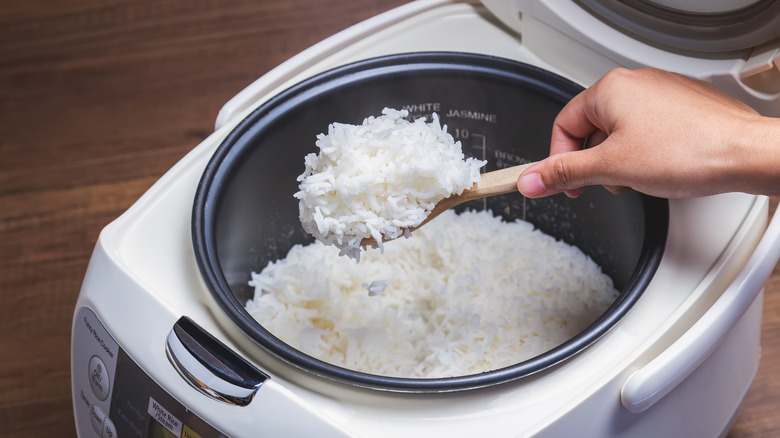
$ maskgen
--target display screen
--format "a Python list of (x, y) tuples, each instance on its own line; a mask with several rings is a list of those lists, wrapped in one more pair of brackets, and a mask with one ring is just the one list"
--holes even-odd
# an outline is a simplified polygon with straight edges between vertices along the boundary
[(129, 356), (120, 348), (118, 352), (115, 382), (109, 416), (115, 427), (117, 436), (124, 438), (132, 437), (137, 438), (222, 438), (226, 436), (219, 432), (174, 399), (147, 376)]

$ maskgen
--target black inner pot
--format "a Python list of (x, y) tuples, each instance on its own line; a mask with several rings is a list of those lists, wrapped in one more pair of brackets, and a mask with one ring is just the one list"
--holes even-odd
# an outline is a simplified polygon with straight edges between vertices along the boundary
[(513, 61), (481, 55), (457, 53), (414, 53), (377, 58), (340, 67), (304, 81), (275, 96), (250, 114), (227, 136), (210, 161), (199, 184), (194, 203), (192, 229), (195, 255), (205, 281), (224, 312), (260, 346), (292, 365), (328, 379), (377, 389), (412, 392), (440, 392), (477, 388), (521, 378), (565, 360), (597, 340), (623, 316), (642, 294), (660, 262), (668, 229), (668, 202), (635, 193), (615, 196), (600, 188), (590, 188), (576, 200), (562, 195), (532, 201), (514, 193), (474, 202), (462, 208), (489, 209), (509, 221), (524, 218), (546, 233), (580, 248), (600, 265), (621, 292), (617, 300), (597, 321), (562, 345), (522, 363), (485, 373), (450, 378), (420, 379), (386, 377), (352, 371), (325, 363), (302, 353), (274, 337), (249, 315), (243, 306), (254, 292), (247, 284), (252, 270), (259, 271), (270, 262), (284, 257), (293, 244), (307, 244), (314, 240), (300, 226), (297, 200), (293, 198), (306, 154), (317, 151), (314, 138), (333, 122), (359, 124), (367, 115), (380, 115), (383, 107), (407, 108), (415, 118), (436, 111), (468, 155), (488, 160), (485, 172), (547, 157), (552, 123), (560, 109), (583, 88), (548, 71)]

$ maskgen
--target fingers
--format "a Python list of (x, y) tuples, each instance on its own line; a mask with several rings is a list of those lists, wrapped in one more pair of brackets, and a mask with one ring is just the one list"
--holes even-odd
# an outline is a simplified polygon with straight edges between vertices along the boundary
[[(561, 111), (554, 122), (551, 140), (550, 155), (555, 156), (574, 152), (600, 144), (608, 137), (605, 125), (596, 118), (590, 95), (593, 91), (587, 90), (570, 101)], [(528, 178), (518, 183), (518, 187), (523, 194), (529, 197), (540, 197), (562, 192), (575, 199), (584, 191), (584, 184), (580, 185), (579, 168), (582, 163), (566, 158), (559, 157), (559, 160), (546, 160), (552, 164), (547, 164), (534, 172), (526, 171)], [(622, 188), (616, 187), (616, 191), (621, 192)]]
[[(616, 161), (609, 149), (615, 149), (613, 143), (621, 141), (610, 137), (618, 128), (619, 121), (627, 116), (632, 117), (635, 110), (629, 102), (636, 100), (635, 96), (629, 97), (628, 92), (637, 93), (636, 87), (630, 86), (638, 73), (625, 69), (613, 69), (598, 82), (575, 97), (560, 111), (553, 124), (549, 158), (526, 171), (518, 181), (518, 189), (528, 197), (540, 197), (563, 192), (572, 197), (579, 197), (586, 185), (600, 184), (613, 193), (625, 193), (632, 189), (621, 184), (621, 179), (616, 177), (616, 171), (607, 161)], [(642, 71), (640, 75), (653, 75), (655, 71)], [(615, 93), (616, 88), (622, 91)]]
[(573, 98), (558, 114), (553, 124), (551, 139), (550, 155), (574, 151), (582, 149), (584, 140), (593, 134), (594, 132), (605, 131), (601, 123), (595, 118), (590, 96), (591, 90), (586, 90)]
[(571, 197), (578, 197), (582, 192), (584, 187), (591, 183), (590, 178), (598, 178), (599, 169), (593, 165), (591, 150), (567, 152), (553, 155), (528, 168), (518, 179), (518, 190), (525, 196), (531, 198), (538, 198), (564, 192)]

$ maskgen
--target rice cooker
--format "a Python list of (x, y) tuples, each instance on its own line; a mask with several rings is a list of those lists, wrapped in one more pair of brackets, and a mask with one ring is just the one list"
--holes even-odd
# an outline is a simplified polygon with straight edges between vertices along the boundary
[(508, 220), (520, 218), (587, 253), (612, 279), (620, 294), (613, 304), (581, 333), (549, 351), (514, 365), (474, 375), (417, 379), (381, 376), (345, 369), (308, 356), (275, 337), (245, 311), (250, 272), (284, 256), (293, 245), (311, 242), (297, 218), (296, 178), (303, 171), (303, 156), (315, 149), (314, 138), (332, 122), (357, 123), (386, 106), (407, 109), (414, 118), (437, 113), (467, 154), (487, 161), (486, 170), (499, 169), (546, 157), (552, 120), (566, 102), (613, 67), (654, 66), (704, 79), (767, 115), (780, 116), (780, 2), (740, 0), (713, 2), (620, 1), (420, 0), (386, 12), (328, 38), (277, 67), (232, 98), (218, 114), (215, 132), (191, 151), (129, 209), (100, 233), (75, 309), (72, 332), (72, 385), (75, 420), (80, 437), (409, 436), (585, 436), (590, 437), (725, 436), (757, 372), (763, 285), (780, 257), (780, 220), (777, 213), (770, 223), (767, 197), (735, 193), (684, 200), (657, 199), (637, 193), (617, 196), (592, 186), (578, 200), (559, 196), (533, 201), (514, 193), (475, 202), (464, 208), (485, 209)]

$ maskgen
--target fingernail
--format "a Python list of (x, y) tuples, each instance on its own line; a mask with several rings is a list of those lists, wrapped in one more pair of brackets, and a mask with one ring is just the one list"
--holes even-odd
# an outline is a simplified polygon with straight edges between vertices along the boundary
[(583, 192), (585, 188), (577, 188), (579, 189), (574, 189), (565, 191), (565, 193), (568, 197), (572, 198), (576, 198), (580, 196)]
[(518, 190), (524, 195), (530, 197), (537, 196), (543, 194), (546, 190), (540, 174), (536, 171), (531, 173), (522, 175), (518, 181)]

